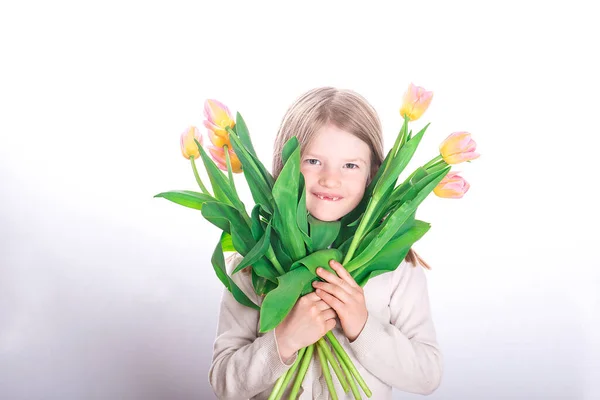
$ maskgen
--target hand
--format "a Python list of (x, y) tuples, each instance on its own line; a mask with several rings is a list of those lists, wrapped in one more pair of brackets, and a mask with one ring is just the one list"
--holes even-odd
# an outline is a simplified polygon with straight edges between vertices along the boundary
[(314, 281), (313, 285), (316, 289), (315, 294), (334, 309), (340, 320), (344, 333), (350, 341), (354, 341), (358, 336), (366, 323), (368, 315), (364, 295), (363, 288), (358, 285), (347, 270), (339, 263), (334, 260), (330, 260), (330, 265), (337, 274), (337, 276), (322, 268), (317, 268), (317, 275), (327, 282)]
[(283, 361), (290, 359), (296, 351), (314, 343), (336, 326), (336, 313), (328, 304), (323, 301), (313, 292), (299, 298), (299, 299), (283, 321), (275, 328), (275, 334), (280, 354)]

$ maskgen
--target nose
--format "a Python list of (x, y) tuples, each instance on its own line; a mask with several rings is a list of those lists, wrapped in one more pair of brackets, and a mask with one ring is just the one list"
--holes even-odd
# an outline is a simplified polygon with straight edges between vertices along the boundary
[(333, 168), (324, 168), (321, 173), (319, 177), (319, 184), (324, 187), (331, 188), (337, 188), (341, 186), (341, 179), (340, 172)]

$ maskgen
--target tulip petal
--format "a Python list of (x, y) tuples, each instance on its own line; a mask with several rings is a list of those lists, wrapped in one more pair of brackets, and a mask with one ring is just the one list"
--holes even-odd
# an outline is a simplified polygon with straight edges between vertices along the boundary
[(470, 189), (470, 185), (465, 179), (458, 175), (458, 172), (449, 172), (436, 187), (433, 191), (436, 196), (443, 198), (451, 198), (458, 199), (463, 197), (465, 193)]
[(446, 163), (451, 164), (457, 164), (461, 162), (468, 161), (479, 157), (479, 154), (475, 152), (476, 148), (476, 144), (474, 140), (471, 139), (471, 134), (467, 132), (454, 132), (445, 139), (440, 145), (440, 154)]
[(411, 83), (403, 96), (403, 103), (400, 109), (400, 115), (405, 116), (411, 121), (413, 121), (421, 117), (422, 115), (427, 109), (432, 100), (433, 92), (429, 92), (422, 88)]
[(207, 133), (211, 142), (214, 146), (220, 147), (222, 148), (225, 144), (229, 147), (231, 147), (229, 136), (224, 137), (220, 135), (216, 134), (211, 130), (207, 130)]
[[(227, 167), (225, 153), (223, 148), (210, 145), (207, 148), (211, 156), (220, 169), (227, 172)], [(234, 152), (233, 148), (228, 148), (232, 171), (234, 173), (240, 173), (242, 170), (242, 166), (240, 161)]]
[(199, 150), (194, 140), (195, 138), (202, 146), (203, 139), (198, 128), (194, 126), (190, 126), (183, 131), (180, 136), (180, 143), (181, 151), (183, 156), (188, 159), (192, 156), (197, 159), (200, 155)]
[(220, 102), (216, 100), (212, 99), (205, 100), (204, 110), (204, 114), (206, 118), (216, 125), (222, 126), (220, 121), (227, 121), (226, 124), (229, 125), (229, 119), (231, 121), (230, 112), (227, 106)]

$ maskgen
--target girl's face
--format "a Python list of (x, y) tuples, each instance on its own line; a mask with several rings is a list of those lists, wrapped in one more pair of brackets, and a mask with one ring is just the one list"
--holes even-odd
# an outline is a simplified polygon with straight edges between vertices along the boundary
[(301, 171), (304, 177), (306, 186), (306, 203), (308, 212), (317, 219), (324, 221), (336, 221), (354, 209), (360, 202), (364, 194), (371, 165), (371, 152), (369, 146), (354, 135), (331, 124), (327, 124), (320, 129), (309, 146), (304, 149), (301, 161)]

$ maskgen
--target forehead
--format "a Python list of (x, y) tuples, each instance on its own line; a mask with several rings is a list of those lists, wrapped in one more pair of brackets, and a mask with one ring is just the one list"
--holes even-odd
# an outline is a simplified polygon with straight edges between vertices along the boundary
[(313, 137), (302, 153), (324, 156), (350, 158), (362, 158), (368, 162), (370, 157), (370, 148), (368, 144), (349, 132), (339, 128), (332, 124), (326, 124), (316, 131)]

